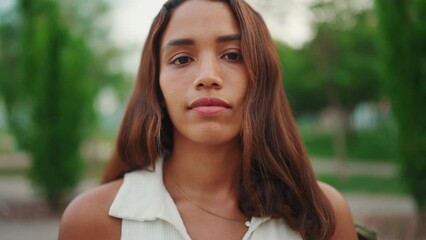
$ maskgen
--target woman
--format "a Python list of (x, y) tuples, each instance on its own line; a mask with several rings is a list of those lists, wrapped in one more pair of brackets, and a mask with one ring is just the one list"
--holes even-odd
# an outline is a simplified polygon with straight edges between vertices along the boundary
[(340, 194), (330, 186), (317, 182), (297, 130), (284, 92), (281, 86), (281, 72), (277, 55), (273, 42), (261, 17), (242, 0), (191, 0), (181, 1), (171, 0), (165, 4), (153, 23), (143, 51), (137, 82), (118, 135), (116, 152), (107, 169), (103, 185), (75, 199), (66, 210), (61, 223), (59, 239), (251, 239), (357, 239), (348, 206)]

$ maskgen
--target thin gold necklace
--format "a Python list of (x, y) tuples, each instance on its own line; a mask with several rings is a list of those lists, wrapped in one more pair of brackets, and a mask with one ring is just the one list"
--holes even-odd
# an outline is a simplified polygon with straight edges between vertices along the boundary
[(178, 185), (176, 181), (174, 181), (176, 187), (181, 194), (190, 202), (195, 206), (201, 210), (213, 216), (229, 221), (235, 222), (244, 223), (246, 227), (249, 227), (250, 225), (250, 220), (248, 219), (238, 219), (222, 216), (213, 212), (209, 210), (204, 208), (195, 202), (182, 188)]

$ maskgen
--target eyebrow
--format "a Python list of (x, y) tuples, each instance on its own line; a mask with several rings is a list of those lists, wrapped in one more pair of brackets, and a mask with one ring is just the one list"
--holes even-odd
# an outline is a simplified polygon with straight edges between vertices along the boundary
[[(191, 45), (195, 45), (195, 41), (193, 39), (187, 38), (183, 38), (181, 39), (173, 39), (168, 42), (163, 49), (163, 52), (172, 47), (173, 46), (180, 46)], [(220, 43), (234, 41), (240, 41), (241, 39), (241, 35), (239, 34), (230, 34), (232, 35), (227, 35), (221, 36), (217, 38), (216, 42)]]
[(240, 41), (241, 39), (241, 35), (239, 34), (231, 34), (233, 35), (228, 35), (220, 36), (217, 40), (217, 42), (223, 42), (236, 41)]

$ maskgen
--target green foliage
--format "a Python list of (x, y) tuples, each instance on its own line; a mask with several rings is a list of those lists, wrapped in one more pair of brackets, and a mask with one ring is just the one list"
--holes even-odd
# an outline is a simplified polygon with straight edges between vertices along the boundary
[(16, 137), (20, 148), (25, 148), (29, 143), (29, 136), (26, 131), (30, 124), (30, 115), (29, 111), (21, 111), (21, 109), (27, 109), (31, 101), (28, 96), (28, 90), (29, 88), (21, 89), (17, 86), (24, 86), (31, 83), (31, 81), (25, 81), (24, 77), (19, 77), (19, 72), (17, 69), (22, 60), (18, 57), (18, 53), (21, 51), (19, 40), (22, 34), (19, 30), (21, 23), (16, 13), (11, 11), (1, 13), (0, 18), (0, 91), (5, 103), (7, 121), (13, 133)]
[[(374, 130), (352, 131), (346, 135), (347, 153), (349, 159), (359, 161), (388, 161), (392, 162), (396, 161), (398, 156), (397, 143), (398, 142), (396, 134), (385, 129), (372, 129)], [(301, 133), (310, 156), (314, 157), (329, 158), (334, 158), (332, 137), (331, 134), (302, 131)]]
[[(1, 15), (4, 20), (0, 25), (0, 70), (0, 92), (5, 102), (8, 122), (22, 149), (29, 151), (32, 157), (30, 174), (34, 183), (50, 203), (56, 205), (76, 186), (82, 175), (83, 162), (79, 154), (80, 144), (92, 129), (96, 120), (96, 113), (93, 107), (98, 91), (102, 86), (116, 84), (121, 79), (119, 73), (106, 70), (110, 61), (118, 52), (110, 48), (105, 50), (101, 47), (103, 34), (96, 35), (95, 18), (103, 12), (89, 12), (84, 16), (91, 16), (91, 20), (83, 18), (71, 10), (65, 11), (61, 9), (65, 6), (75, 6), (70, 1), (42, 0), (20, 0), (15, 8), (9, 13)], [(101, 1), (92, 1), (87, 6), (96, 6)], [(97, 48), (93, 48), (93, 42), (97, 42)]]
[[(314, 12), (317, 12), (316, 35), (311, 42), (307, 43), (302, 49), (294, 50), (288, 48), (278, 43), (278, 51), (284, 72), (283, 84), (297, 118), (299, 119), (308, 115), (318, 114), (321, 110), (326, 110), (326, 116), (333, 119), (332, 142), (333, 155), (341, 163), (345, 161), (347, 153), (352, 154), (352, 145), (346, 143), (348, 126), (350, 126), (349, 115), (359, 103), (378, 100), (380, 96), (377, 50), (374, 39), (376, 26), (373, 11), (367, 8), (355, 12), (350, 5), (351, 1), (317, 1), (320, 3), (314, 6)], [(307, 142), (308, 147), (312, 152), (312, 146)], [(324, 147), (318, 150), (323, 151)]]
[(407, 187), (404, 183), (399, 177), (394, 177), (384, 178), (368, 176), (351, 176), (343, 181), (334, 175), (320, 175), (317, 176), (319, 180), (327, 183), (333, 186), (337, 189), (341, 191), (372, 193), (376, 194), (379, 193), (402, 194), (407, 194)]
[(292, 107), (296, 114), (296, 115), (300, 115), (304, 113), (314, 113), (328, 104), (327, 100), (324, 96), (323, 91), (319, 90), (315, 79), (315, 73), (313, 70), (313, 63), (310, 57), (309, 49), (307, 47), (300, 49), (292, 49), (281, 43), (277, 42), (276, 44), (282, 67), (284, 74), (283, 84)]
[(419, 209), (426, 211), (426, 122), (426, 113), (424, 105), (426, 101), (426, 18), (426, 1), (422, 0), (405, 1), (401, 0), (375, 0), (379, 21), (381, 39), (381, 50), (383, 65), (383, 82), (391, 101), (398, 124), (399, 136), (400, 141), (399, 145), (403, 167), (403, 175), (408, 185), (409, 191), (414, 197)]
[(332, 106), (345, 109), (350, 112), (359, 102), (375, 100), (380, 96), (378, 71), (377, 66), (377, 48), (374, 41), (375, 35), (375, 19), (371, 10), (365, 10), (359, 13), (347, 13), (352, 16), (351, 23), (317, 22), (317, 33), (315, 38), (301, 49), (291, 49), (282, 44), (277, 44), (278, 51), (284, 72), (284, 86), (294, 109), (296, 113), (315, 113), (327, 106)]

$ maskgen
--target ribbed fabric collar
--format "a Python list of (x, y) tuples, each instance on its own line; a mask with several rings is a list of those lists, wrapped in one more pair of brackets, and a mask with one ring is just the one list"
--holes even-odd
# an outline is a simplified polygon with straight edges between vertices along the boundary
[[(139, 221), (154, 221), (157, 219), (161, 219), (170, 223), (180, 232), (185, 239), (190, 239), (178, 210), (174, 202), (163, 183), (163, 159), (160, 158), (156, 160), (155, 171), (151, 169), (144, 169), (135, 171), (125, 174), (123, 183), (118, 192), (109, 210), (109, 215), (118, 218)], [(263, 223), (269, 220), (269, 218), (260, 218), (252, 217), (250, 226), (243, 239), (247, 239), (254, 230)]]
[(155, 171), (147, 169), (139, 170), (125, 174), (123, 183), (118, 192), (114, 200), (109, 213), (111, 216), (138, 221), (155, 220), (161, 208), (164, 203), (167, 192), (163, 184), (162, 173), (162, 169), (163, 161), (159, 159), (156, 163)]

